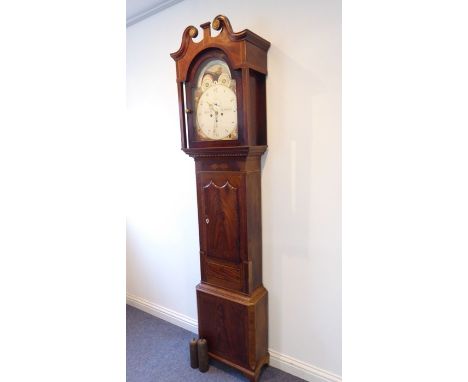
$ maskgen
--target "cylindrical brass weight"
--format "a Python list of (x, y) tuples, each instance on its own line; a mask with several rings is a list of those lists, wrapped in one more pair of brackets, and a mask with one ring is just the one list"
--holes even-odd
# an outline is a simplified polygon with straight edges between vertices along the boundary
[(197, 341), (195, 338), (191, 340), (189, 344), (190, 356), (190, 364), (191, 368), (198, 368), (198, 350)]
[(200, 372), (204, 372), (208, 371), (209, 367), (209, 359), (208, 354), (207, 341), (204, 339), (199, 339), (198, 342), (198, 360), (199, 368)]

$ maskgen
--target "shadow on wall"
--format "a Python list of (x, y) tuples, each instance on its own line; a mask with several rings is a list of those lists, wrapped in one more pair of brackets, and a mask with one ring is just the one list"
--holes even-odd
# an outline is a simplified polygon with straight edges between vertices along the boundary
[[(311, 219), (311, 190), (314, 179), (311, 175), (312, 165), (311, 147), (314, 139), (314, 129), (318, 127), (312, 125), (311, 113), (314, 108), (314, 97), (324, 92), (323, 83), (306, 68), (272, 44), (269, 54), (269, 75), (267, 79), (267, 124), (269, 149), (262, 159), (262, 205), (264, 274), (269, 278), (264, 281), (269, 292), (270, 328), (283, 328), (283, 315), (301, 315), (302, 304), (296, 304), (296, 312), (290, 312), (285, 305), (288, 300), (278, 293), (286, 287), (303, 294), (307, 294), (306, 286), (300, 283), (310, 278), (308, 268), (298, 269), (301, 273), (292, 278), (288, 271), (292, 257), (301, 258), (306, 261), (312, 256), (310, 245)], [(283, 332), (276, 335), (275, 347), (281, 348), (283, 340), (292, 334)], [(304, 340), (298, 337), (297, 341)]]

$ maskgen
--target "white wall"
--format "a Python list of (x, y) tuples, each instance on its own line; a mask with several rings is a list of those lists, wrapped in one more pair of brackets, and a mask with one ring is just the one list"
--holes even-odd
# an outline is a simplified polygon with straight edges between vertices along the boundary
[(192, 318), (196, 319), (195, 285), (200, 281), (194, 161), (181, 151), (174, 63), (168, 54), (179, 49), (182, 32), (187, 25), (198, 25), (221, 13), (229, 17), (235, 31), (248, 28), (270, 41), (267, 85), (268, 151), (263, 160), (262, 186), (264, 283), (269, 292), (269, 346), (272, 350), (328, 372), (341, 375), (341, 100), (341, 2), (328, 0), (294, 1), (246, 1), (186, 0), (127, 29), (128, 133), (127, 177), (128, 181), (127, 218), (127, 293)]

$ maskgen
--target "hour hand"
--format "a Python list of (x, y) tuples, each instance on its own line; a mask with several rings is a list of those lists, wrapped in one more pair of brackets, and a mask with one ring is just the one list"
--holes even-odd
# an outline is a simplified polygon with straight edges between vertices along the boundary
[(216, 112), (215, 108), (213, 104), (214, 103), (207, 102), (209, 107), (211, 111)]

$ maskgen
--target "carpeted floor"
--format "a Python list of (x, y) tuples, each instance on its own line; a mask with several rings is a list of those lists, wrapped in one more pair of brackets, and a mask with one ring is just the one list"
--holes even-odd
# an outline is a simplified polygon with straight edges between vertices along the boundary
[[(188, 331), (127, 305), (127, 353), (126, 357), (127, 363), (127, 382), (189, 382), (193, 381), (200, 382), (243, 382), (248, 381), (243, 375), (235, 370), (215, 361), (211, 361), (209, 372), (203, 373), (190, 367), (188, 347), (189, 340), (196, 336)], [(304, 380), (269, 366), (264, 368), (259, 382), (303, 382)]]

